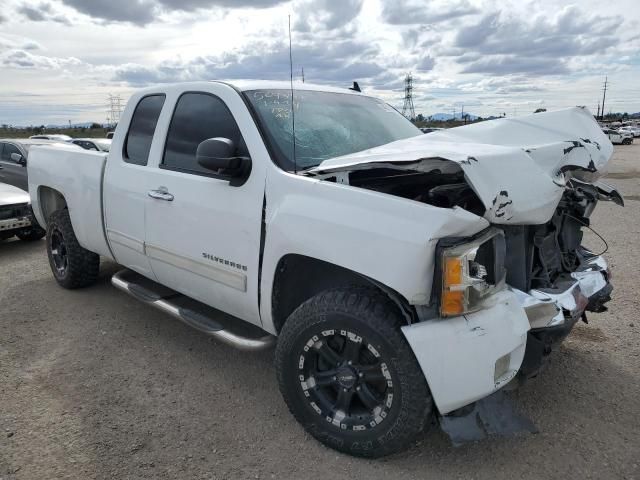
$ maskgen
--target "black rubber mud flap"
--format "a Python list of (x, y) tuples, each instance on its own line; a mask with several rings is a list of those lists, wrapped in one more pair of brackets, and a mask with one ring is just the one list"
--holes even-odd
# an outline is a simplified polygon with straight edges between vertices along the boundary
[(538, 429), (531, 420), (517, 411), (514, 404), (504, 392), (501, 390), (476, 402), (472, 405), (456, 411), (452, 414), (439, 417), (440, 427), (450, 438), (454, 446), (459, 446), (465, 443), (486, 439), (491, 436), (512, 436), (526, 432), (531, 433), (538, 433)]

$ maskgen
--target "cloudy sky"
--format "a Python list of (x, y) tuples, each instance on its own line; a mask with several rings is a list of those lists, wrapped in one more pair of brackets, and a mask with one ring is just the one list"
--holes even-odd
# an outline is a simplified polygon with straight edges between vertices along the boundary
[(2, 0), (0, 12), (0, 123), (20, 125), (106, 120), (108, 94), (121, 95), (124, 101), (134, 89), (158, 83), (207, 79), (289, 79), (287, 16), (292, 15), (294, 74), (299, 77), (303, 67), (307, 82), (347, 86), (357, 79), (365, 91), (383, 97), (394, 106), (401, 107), (404, 74), (414, 72), (416, 112), (429, 114), (463, 109), (479, 115), (528, 113), (539, 107), (552, 109), (584, 104), (595, 111), (605, 74), (610, 79), (606, 110), (640, 112), (640, 10), (637, 0), (577, 0), (573, 3), (556, 0), (519, 1), (503, 0), (7, 0)]

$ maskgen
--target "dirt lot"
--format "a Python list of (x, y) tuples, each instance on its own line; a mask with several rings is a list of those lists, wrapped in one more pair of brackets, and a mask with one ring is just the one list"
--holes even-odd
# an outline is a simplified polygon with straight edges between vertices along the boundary
[(113, 289), (108, 280), (117, 267), (103, 262), (101, 282), (83, 291), (65, 291), (56, 285), (49, 271), (43, 241), (31, 244), (14, 241), (0, 243), (0, 479), (107, 478), (304, 478), (311, 479), (508, 478), (640, 478), (640, 301), (638, 297), (640, 249), (640, 144), (617, 147), (610, 175), (627, 200), (625, 209), (602, 202), (594, 215), (594, 226), (610, 242), (607, 256), (614, 271), (615, 292), (608, 313), (591, 315), (589, 325), (579, 324), (542, 375), (512, 394), (519, 406), (537, 425), (541, 433), (510, 439), (494, 439), (453, 449), (442, 432), (434, 429), (406, 453), (372, 462), (337, 454), (308, 437), (289, 414), (277, 390), (271, 352), (250, 355), (219, 344)]

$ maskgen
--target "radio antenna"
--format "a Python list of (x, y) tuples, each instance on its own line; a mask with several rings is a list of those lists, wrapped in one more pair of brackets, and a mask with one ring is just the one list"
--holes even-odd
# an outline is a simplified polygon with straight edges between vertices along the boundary
[(296, 146), (295, 125), (294, 91), (293, 84), (293, 74), (292, 53), (291, 30), (291, 15), (288, 15), (288, 23), (289, 45), (290, 72), (291, 103), (292, 128), (293, 136), (293, 153), (294, 173), (297, 173)]

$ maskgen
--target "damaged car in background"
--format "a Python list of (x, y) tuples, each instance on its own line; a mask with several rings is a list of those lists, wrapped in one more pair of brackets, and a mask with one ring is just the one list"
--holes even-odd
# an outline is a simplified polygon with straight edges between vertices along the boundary
[(0, 242), (11, 238), (15, 236), (24, 241), (33, 241), (41, 239), (45, 235), (45, 231), (40, 227), (36, 221), (30, 206), (30, 198), (28, 193), (16, 187), (4, 183), (0, 183)]
[[(584, 247), (583, 235), (598, 201), (624, 202), (615, 188), (598, 181), (614, 149), (587, 109), (577, 108), (486, 122), (425, 134), (384, 102), (356, 91), (302, 84), (291, 90), (285, 82), (248, 82), (199, 82), (150, 88), (133, 95), (117, 127), (109, 153), (35, 148), (29, 162), (29, 187), (38, 221), (47, 226), (47, 248), (54, 279), (66, 289), (86, 286), (97, 280), (100, 255), (125, 267), (111, 279), (115, 287), (225, 343), (250, 351), (276, 345), (275, 360), (279, 387), (292, 414), (316, 438), (336, 450), (374, 458), (404, 449), (435, 417), (455, 442), (530, 426), (499, 393), (537, 375), (548, 356), (588, 312), (604, 312), (612, 290), (608, 266), (601, 254)], [(229, 314), (223, 322), (212, 307)], [(468, 418), (480, 433), (464, 425)]]

